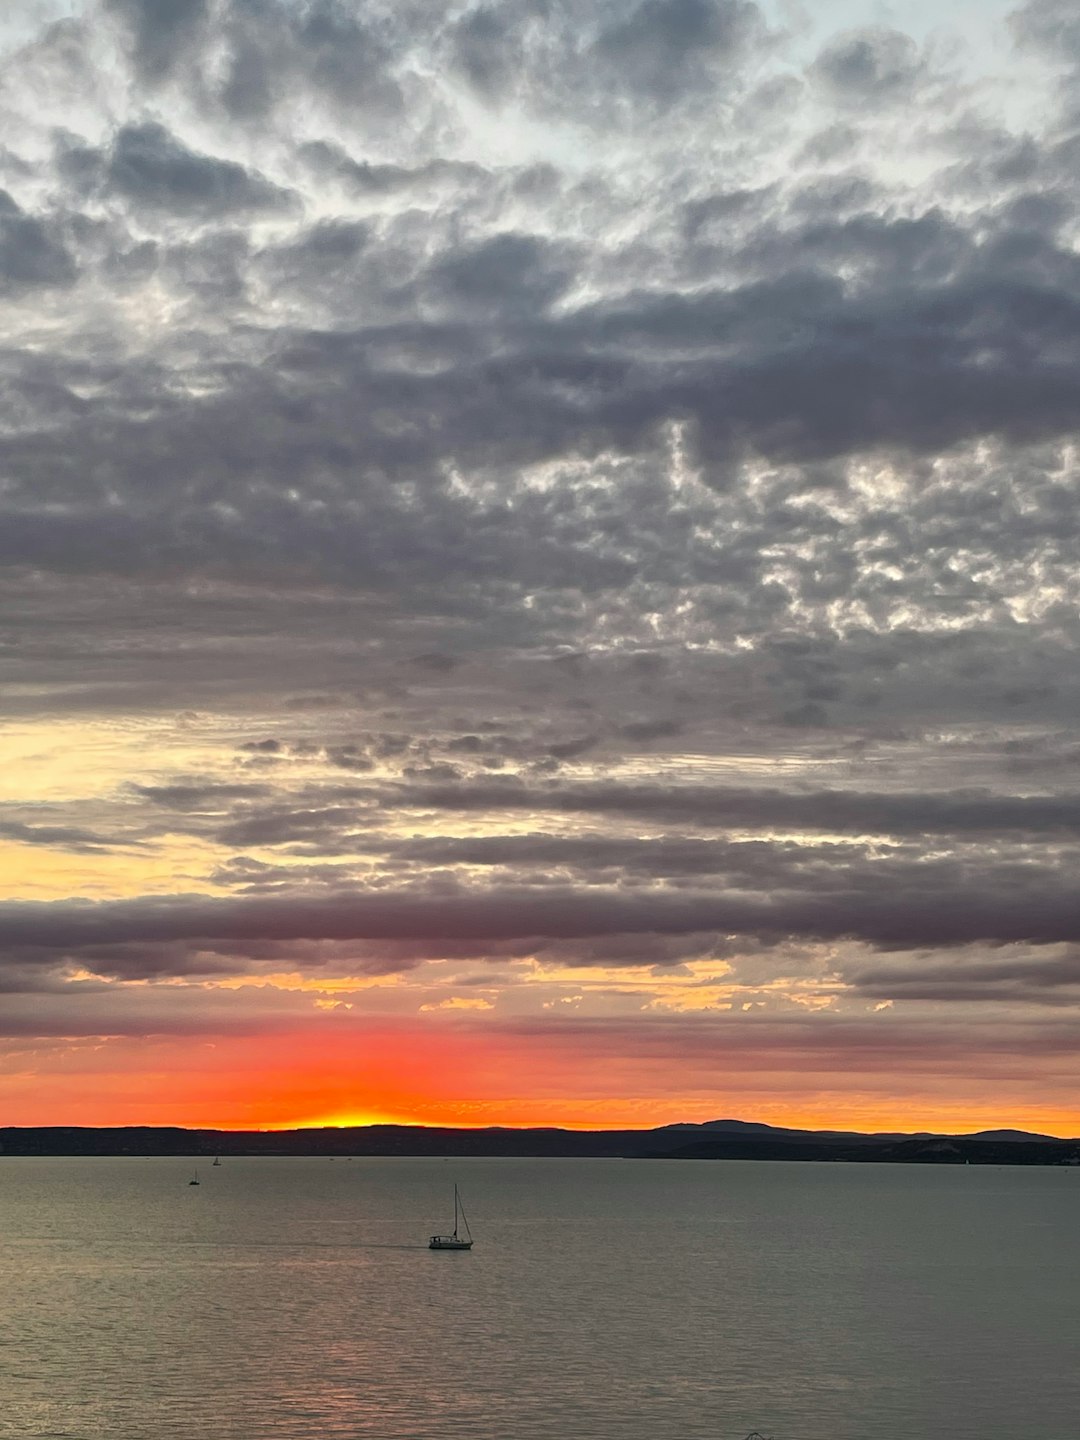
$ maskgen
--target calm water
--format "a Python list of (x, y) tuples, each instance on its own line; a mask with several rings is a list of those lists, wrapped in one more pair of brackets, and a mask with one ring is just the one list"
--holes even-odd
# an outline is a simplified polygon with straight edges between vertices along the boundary
[[(190, 1165), (173, 1159), (0, 1160), (0, 1435), (98, 1440), (170, 1440), (179, 1435), (247, 1440), (371, 1437), (388, 1440), (740, 1440), (755, 1427), (776, 1440), (1073, 1440), (1080, 1412), (1080, 1172), (1065, 1169), (951, 1168), (687, 1162), (467, 1160), (227, 1160), (189, 1188)], [(471, 1254), (429, 1253), (425, 1236), (452, 1221), (452, 1182), (458, 1179), (477, 1243)]]

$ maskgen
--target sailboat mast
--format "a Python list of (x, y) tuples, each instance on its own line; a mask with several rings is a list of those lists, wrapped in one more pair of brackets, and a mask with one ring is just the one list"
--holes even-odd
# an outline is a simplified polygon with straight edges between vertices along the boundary
[(457, 1211), (460, 1210), (460, 1218), (464, 1225), (466, 1238), (471, 1242), (471, 1232), (463, 1206), (459, 1202), (456, 1206), (456, 1221), (457, 1219)]

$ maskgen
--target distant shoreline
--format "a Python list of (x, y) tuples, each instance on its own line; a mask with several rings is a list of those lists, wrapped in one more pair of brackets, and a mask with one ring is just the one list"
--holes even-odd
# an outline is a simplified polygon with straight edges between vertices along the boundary
[(0, 1159), (24, 1156), (253, 1156), (353, 1158), (388, 1156), (562, 1158), (629, 1158), (698, 1160), (833, 1161), (864, 1163), (1039, 1165), (1080, 1167), (1080, 1139), (1064, 1139), (1010, 1131), (989, 1131), (973, 1135), (911, 1134), (866, 1135), (854, 1132), (788, 1130), (750, 1122), (726, 1120), (701, 1124), (671, 1125), (647, 1131), (477, 1128), (467, 1129), (398, 1125), (312, 1128), (276, 1131), (237, 1131), (168, 1127), (0, 1127)]

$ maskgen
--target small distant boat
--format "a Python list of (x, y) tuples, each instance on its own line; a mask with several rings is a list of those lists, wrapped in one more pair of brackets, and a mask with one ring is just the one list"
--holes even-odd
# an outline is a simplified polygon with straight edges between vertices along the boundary
[(197, 1186), (201, 1183), (198, 1177), (198, 1172), (196, 1168), (192, 1178), (188, 1182), (189, 1186)]
[[(461, 1204), (457, 1184), (454, 1188), (454, 1228), (452, 1234), (437, 1234), (430, 1237), (429, 1250), (471, 1250), (473, 1242), (464, 1210)], [(460, 1232), (460, 1226), (464, 1226), (464, 1236)]]
[(215, 1167), (220, 1166), (222, 1162), (219, 1156), (216, 1156), (211, 1164)]

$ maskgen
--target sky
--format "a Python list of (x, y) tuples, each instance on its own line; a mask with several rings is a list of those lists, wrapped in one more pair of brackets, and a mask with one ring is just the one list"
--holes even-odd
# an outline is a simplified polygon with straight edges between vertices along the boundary
[(728, 1117), (860, 1129), (1024, 1128), (1080, 1134), (1080, 574), (1080, 16), (1071, 0), (1001, 3), (754, 0), (14, 0), (0, 25), (0, 1123), (261, 1127), (361, 1123), (637, 1126)]

